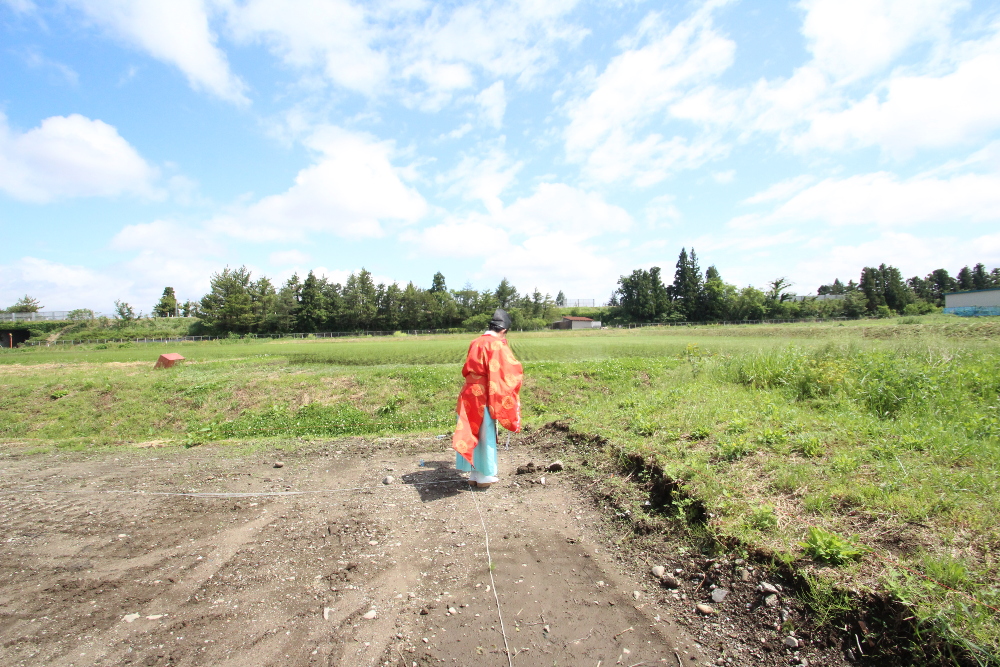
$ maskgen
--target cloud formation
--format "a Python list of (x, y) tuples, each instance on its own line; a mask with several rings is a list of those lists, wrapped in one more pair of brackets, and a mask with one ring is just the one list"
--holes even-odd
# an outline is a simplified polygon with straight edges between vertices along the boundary
[(378, 141), (368, 135), (353, 133), (338, 127), (326, 126), (315, 131), (305, 143), (316, 155), (316, 162), (298, 173), (292, 186), (284, 193), (267, 196), (249, 205), (235, 207), (230, 213), (215, 218), (210, 224), (211, 228), (234, 237), (257, 241), (304, 239), (308, 233), (327, 233), (346, 238), (377, 238), (383, 235), (385, 222), (413, 223), (423, 217), (429, 208), (420, 193), (403, 183), (398, 169), (392, 164), (393, 148), (391, 143)]
[(47, 118), (37, 127), (21, 134), (10, 127), (5, 116), (0, 112), (0, 189), (15, 199), (40, 203), (75, 197), (107, 197), (130, 194), (146, 197), (159, 197), (163, 194), (153, 185), (158, 173), (111, 125), (76, 114)]
[(120, 39), (146, 52), (154, 58), (180, 69), (194, 88), (238, 104), (249, 103), (244, 82), (230, 71), (226, 55), (216, 44), (217, 38), (210, 26), (208, 5), (202, 0), (144, 0), (137, 2), (130, 0), (65, 0)]

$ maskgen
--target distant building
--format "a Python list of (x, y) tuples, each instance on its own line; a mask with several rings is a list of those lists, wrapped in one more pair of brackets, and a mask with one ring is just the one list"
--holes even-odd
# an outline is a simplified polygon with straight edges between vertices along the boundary
[(818, 301), (835, 300), (844, 299), (846, 295), (842, 294), (825, 294), (821, 295), (792, 295), (791, 300), (799, 302), (809, 299)]
[(563, 316), (561, 320), (556, 322), (551, 325), (553, 329), (601, 329), (601, 321), (597, 321), (587, 317), (575, 316)]
[(1000, 316), (1000, 288), (994, 288), (983, 290), (967, 291), (945, 294), (945, 304), (944, 313), (962, 316)]

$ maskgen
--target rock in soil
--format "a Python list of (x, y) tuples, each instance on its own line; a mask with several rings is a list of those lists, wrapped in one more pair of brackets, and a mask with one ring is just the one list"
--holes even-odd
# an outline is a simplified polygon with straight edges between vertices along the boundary
[(558, 472), (564, 470), (564, 465), (562, 461), (556, 460), (549, 464), (548, 468), (547, 468), (549, 472)]
[(784, 644), (786, 647), (794, 649), (799, 647), (799, 641), (794, 636), (789, 636), (784, 639)]
[(281, 468), (284, 466), (284, 462), (279, 460), (273, 463), (273, 468)]
[(394, 481), (394, 477), (390, 476), (386, 476), (382, 481), (383, 484), (388, 485), (393, 483)]
[(536, 467), (532, 461), (528, 463), (517, 467), (516, 474), (520, 475), (527, 474), (531, 474), (536, 471)]
[(699, 604), (695, 606), (699, 613), (706, 615), (711, 615), (716, 613), (715, 609), (711, 606), (706, 604)]
[(664, 586), (671, 589), (675, 589), (679, 587), (679, 581), (674, 575), (670, 574), (666, 574), (660, 579)]
[(727, 589), (721, 588), (717, 588), (712, 591), (711, 597), (713, 602), (718, 603), (722, 602), (725, 599), (729, 592)]
[(651, 571), (653, 576), (658, 579), (662, 579), (666, 571), (663, 566), (654, 566)]

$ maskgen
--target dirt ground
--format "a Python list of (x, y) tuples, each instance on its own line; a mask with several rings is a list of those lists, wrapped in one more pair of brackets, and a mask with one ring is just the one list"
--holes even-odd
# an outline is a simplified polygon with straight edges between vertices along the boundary
[[(513, 465), (528, 460), (549, 462), (540, 452), (501, 452), (502, 481), (489, 490), (471, 491), (462, 480), (443, 440), (408, 441), (406, 448), (353, 438), (285, 456), (277, 469), (274, 452), (237, 456), (225, 447), (167, 448), (94, 455), (66, 454), (20, 456), (9, 450), (0, 457), (0, 649), (3, 665), (81, 666), (86, 665), (343, 665), (347, 666), (508, 665), (503, 629), (513, 666), (556, 665), (845, 664), (836, 651), (802, 657), (781, 644), (771, 609), (761, 616), (754, 606), (756, 581), (740, 581), (731, 562), (709, 570), (733, 592), (713, 616), (703, 616), (693, 606), (710, 592), (688, 577), (696, 563), (664, 563), (669, 569), (686, 567), (679, 590), (666, 590), (649, 575), (648, 563), (615, 552), (593, 499), (573, 479), (573, 471), (527, 475), (514, 475)], [(741, 616), (757, 612), (749, 626)], [(226, 493), (222, 496), (164, 495)]]

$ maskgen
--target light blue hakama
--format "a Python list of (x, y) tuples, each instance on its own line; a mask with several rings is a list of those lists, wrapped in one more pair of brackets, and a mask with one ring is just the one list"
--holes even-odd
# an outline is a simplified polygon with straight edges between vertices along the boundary
[(470, 472), (469, 480), (484, 483), (494, 483), (498, 481), (497, 431), (496, 422), (491, 416), (488, 408), (484, 407), (483, 421), (479, 431), (478, 442), (473, 451), (473, 461), (472, 465), (460, 454), (456, 453), (456, 468), (461, 471)]

